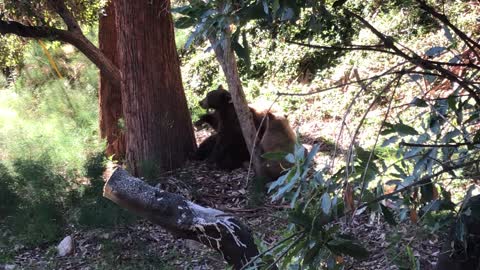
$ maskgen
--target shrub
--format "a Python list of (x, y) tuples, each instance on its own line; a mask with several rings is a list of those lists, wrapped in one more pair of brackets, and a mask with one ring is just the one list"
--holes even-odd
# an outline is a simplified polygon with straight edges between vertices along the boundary
[(78, 224), (86, 228), (110, 228), (119, 226), (123, 224), (129, 224), (136, 220), (136, 218), (110, 201), (102, 197), (104, 183), (102, 179), (102, 174), (105, 168), (106, 161), (107, 161), (103, 153), (96, 153), (89, 157), (85, 165), (86, 176), (89, 177), (90, 185), (86, 186), (83, 192), (74, 191), (75, 195), (72, 201), (72, 208), (76, 208), (80, 210), (77, 219)]

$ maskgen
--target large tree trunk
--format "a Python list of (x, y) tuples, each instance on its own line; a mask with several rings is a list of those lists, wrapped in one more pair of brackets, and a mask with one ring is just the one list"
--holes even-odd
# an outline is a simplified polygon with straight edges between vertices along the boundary
[[(122, 160), (125, 156), (126, 149), (124, 132), (119, 125), (119, 120), (123, 117), (122, 108), (121, 89), (119, 84), (112, 84), (108, 78), (104, 71), (100, 70), (99, 108), (100, 112), (100, 133), (102, 138), (106, 139), (107, 143), (106, 149), (106, 153), (109, 157), (113, 155), (116, 160)], [(115, 2), (111, 0), (105, 9), (106, 16), (101, 16), (99, 26), (99, 45), (100, 49), (105, 56), (112, 61), (113, 64), (118, 67), (119, 63), (117, 45), (117, 28), (115, 22)]]
[[(178, 195), (162, 191), (147, 184), (139, 179), (132, 177), (123, 169), (117, 168), (109, 178), (104, 188), (104, 196), (123, 207), (128, 209), (135, 213), (144, 217), (168, 230), (176, 236), (185, 239), (191, 239), (202, 243), (220, 252), (226, 261), (236, 269), (240, 269), (259, 254), (250, 231), (247, 227), (236, 218), (216, 209), (206, 208), (193, 203)], [(277, 269), (274, 265), (271, 269)]]
[(127, 166), (135, 175), (140, 175), (148, 170), (168, 170), (181, 166), (192, 151), (196, 148), (191, 121), (182, 84), (179, 62), (175, 45), (173, 25), (169, 0), (120, 0), (116, 2), (117, 17), (117, 26), (119, 30), (118, 46), (120, 55), (120, 68), (122, 72), (122, 91), (123, 111), (127, 130), (126, 135), (127, 150), (126, 154)]

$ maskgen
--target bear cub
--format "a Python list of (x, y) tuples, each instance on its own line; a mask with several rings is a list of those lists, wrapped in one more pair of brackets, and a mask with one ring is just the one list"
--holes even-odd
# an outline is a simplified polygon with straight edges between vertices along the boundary
[(230, 93), (221, 86), (217, 89), (209, 92), (205, 98), (200, 101), (200, 106), (205, 109), (215, 109), (214, 113), (202, 115), (199, 121), (195, 122), (200, 124), (207, 123), (212, 126), (216, 133), (207, 138), (199, 147), (196, 155), (199, 160), (207, 159), (207, 163), (214, 164), (221, 169), (230, 170), (238, 168), (242, 166), (243, 162), (248, 161), (250, 156), (240, 127), (239, 121), (232, 102)]

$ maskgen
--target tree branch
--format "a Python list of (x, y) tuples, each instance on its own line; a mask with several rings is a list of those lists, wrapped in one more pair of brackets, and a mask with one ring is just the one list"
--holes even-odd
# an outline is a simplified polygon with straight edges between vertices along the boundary
[(432, 179), (441, 175), (445, 173), (449, 172), (465, 167), (479, 163), (479, 160), (475, 160), (469, 162), (463, 163), (455, 166), (451, 166), (444, 169), (432, 175), (426, 176), (408, 185), (394, 191), (390, 193), (382, 195), (368, 202), (366, 202), (362, 204), (357, 208), (360, 209), (374, 203), (377, 203), (396, 194), (401, 193), (407, 190), (421, 185), (428, 184)]
[(67, 31), (51, 27), (31, 26), (27, 26), (23, 24), (19, 23), (15, 21), (8, 21), (0, 20), (0, 34), (4, 35), (9, 34), (14, 34), (22, 37), (39, 39), (56, 40), (66, 42), (72, 38), (67, 37), (72, 35)]
[(449, 21), (447, 17), (443, 14), (438, 13), (435, 9), (429, 6), (425, 1), (421, 0), (417, 0), (421, 8), (443, 23), (454, 31), (456, 35), (458, 35), (473, 52), (477, 57), (478, 58), (480, 57), (475, 49), (480, 49), (480, 44), (479, 44), (466, 35), (464, 32), (460, 30)]
[(51, 8), (53, 8), (57, 14), (59, 14), (67, 26), (69, 31), (72, 32), (82, 34), (81, 29), (77, 21), (72, 14), (65, 5), (64, 1), (62, 0), (48, 0), (49, 5), (50, 4)]
[(72, 32), (51, 27), (35, 26), (28, 26), (15, 21), (8, 21), (0, 20), (0, 35), (13, 34), (23, 37), (28, 38), (52, 40), (56, 40), (71, 44), (77, 48), (101, 70), (105, 72), (105, 74), (114, 85), (120, 86), (121, 78), (120, 72), (118, 68), (96, 47), (80, 32)]
[(480, 106), (480, 98), (475, 91), (471, 88), (469, 84), (464, 81), (450, 71), (444, 68), (440, 64), (435, 64), (427, 60), (423, 59), (418, 55), (413, 52), (412, 53), (413, 56), (410, 56), (396, 46), (393, 38), (385, 35), (379, 31), (372, 25), (362, 17), (355, 13), (347, 9), (344, 9), (346, 14), (355, 18), (361, 22), (365, 26), (381, 40), (384, 42), (386, 48), (390, 48), (399, 56), (407, 60), (413, 64), (422, 68), (427, 69), (436, 70), (444, 75), (448, 79), (457, 83), (465, 89), (473, 98), (477, 104), (477, 106)]
[(431, 148), (447, 148), (452, 147), (467, 146), (480, 145), (480, 142), (469, 142), (461, 143), (441, 144), (422, 144), (412, 143), (400, 142), (399, 145), (402, 146), (414, 147)]
[(380, 45), (367, 46), (369, 45), (356, 45), (340, 47), (336, 46), (326, 46), (310, 44), (298, 42), (287, 40), (286, 43), (293, 44), (306, 47), (312, 48), (329, 50), (338, 51), (353, 51), (357, 50), (364, 51), (373, 51), (385, 53), (390, 54), (394, 54), (395, 56), (395, 52), (382, 49), (384, 47)]

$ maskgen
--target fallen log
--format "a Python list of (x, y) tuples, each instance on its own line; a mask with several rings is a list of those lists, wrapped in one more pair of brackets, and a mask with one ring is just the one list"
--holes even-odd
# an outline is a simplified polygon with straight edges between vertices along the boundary
[(152, 222), (161, 226), (178, 238), (195, 240), (221, 253), (226, 262), (239, 270), (259, 254), (250, 230), (234, 216), (215, 209), (203, 207), (187, 200), (182, 196), (164, 191), (149, 185), (143, 181), (132, 176), (122, 168), (116, 168), (108, 179), (104, 187), (103, 196), (138, 215), (145, 217)]

